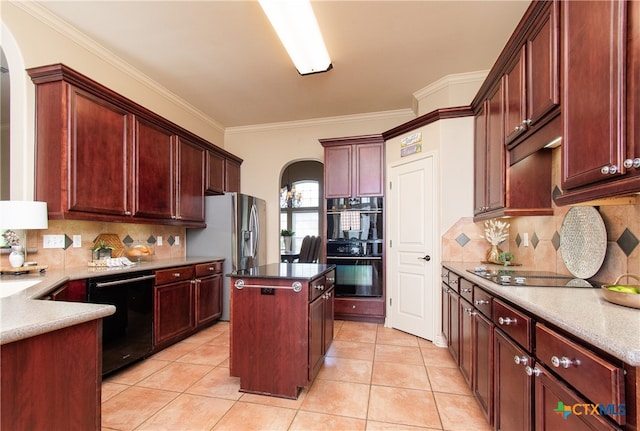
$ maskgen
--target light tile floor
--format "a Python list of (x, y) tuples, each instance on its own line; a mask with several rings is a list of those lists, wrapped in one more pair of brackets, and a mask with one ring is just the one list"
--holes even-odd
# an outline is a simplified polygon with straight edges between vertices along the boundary
[(239, 379), (229, 376), (229, 322), (219, 322), (187, 339), (168, 348), (149, 358), (105, 379), (102, 386), (102, 430), (179, 430), (183, 431), (218, 430), (455, 430), (491, 430), (478, 405), (447, 350), (435, 346), (429, 341), (378, 324), (336, 321), (333, 344), (317, 377), (310, 387), (303, 389), (297, 401), (239, 392)]

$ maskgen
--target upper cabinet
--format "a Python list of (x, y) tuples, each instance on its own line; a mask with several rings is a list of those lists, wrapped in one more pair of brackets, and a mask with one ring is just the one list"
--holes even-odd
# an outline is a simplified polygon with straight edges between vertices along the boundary
[[(36, 149), (35, 198), (48, 203), (50, 219), (78, 219), (122, 222), (122, 221), (180, 225), (191, 227), (204, 225), (204, 192), (214, 188), (216, 193), (239, 189), (241, 160), (69, 68), (60, 64), (27, 70), (36, 86)], [(212, 164), (210, 154), (221, 158), (221, 163)]]
[(574, 2), (568, 1), (562, 3), (563, 120), (564, 126), (562, 154), (562, 186), (564, 193), (556, 198), (557, 204), (570, 204), (636, 192), (640, 191), (640, 141), (638, 137), (639, 99), (640, 5), (639, 1), (618, 1)]
[(472, 103), (475, 119), (475, 190), (474, 215), (476, 220), (505, 216), (548, 215), (553, 213), (551, 205), (551, 151), (540, 151), (544, 146), (560, 135), (560, 89), (558, 47), (558, 3), (554, 1), (532, 3)]
[(368, 135), (355, 137), (328, 139), (321, 139), (320, 141), (325, 150), (324, 176), (325, 180), (325, 198), (379, 197), (384, 195), (384, 140), (382, 135)]

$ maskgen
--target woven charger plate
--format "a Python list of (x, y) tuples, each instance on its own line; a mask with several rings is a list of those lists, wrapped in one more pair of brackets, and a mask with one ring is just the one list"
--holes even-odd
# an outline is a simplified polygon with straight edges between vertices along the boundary
[(605, 225), (598, 211), (592, 207), (573, 207), (568, 211), (563, 220), (560, 235), (560, 248), (562, 258), (569, 272), (575, 277), (585, 279), (593, 277), (601, 267), (605, 257), (607, 245), (607, 237)]

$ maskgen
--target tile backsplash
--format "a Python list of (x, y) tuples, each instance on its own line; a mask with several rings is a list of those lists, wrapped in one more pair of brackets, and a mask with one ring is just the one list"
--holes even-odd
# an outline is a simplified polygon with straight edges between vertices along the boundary
[[(86, 266), (91, 258), (95, 239), (101, 234), (115, 234), (123, 243), (139, 241), (150, 241), (155, 243), (155, 255), (148, 257), (147, 260), (182, 257), (186, 255), (185, 243), (186, 237), (186, 229), (181, 227), (158, 225), (65, 220), (49, 220), (49, 227), (45, 230), (33, 230), (27, 232), (28, 260), (35, 261), (40, 265), (46, 265), (51, 269), (63, 269), (69, 267)], [(44, 235), (65, 235), (65, 248), (43, 248), (43, 242)], [(81, 247), (74, 247), (72, 243), (74, 235), (81, 235)], [(8, 266), (8, 255), (1, 255), (0, 260), (0, 266)], [(162, 237), (162, 245), (158, 245), (159, 237)]]

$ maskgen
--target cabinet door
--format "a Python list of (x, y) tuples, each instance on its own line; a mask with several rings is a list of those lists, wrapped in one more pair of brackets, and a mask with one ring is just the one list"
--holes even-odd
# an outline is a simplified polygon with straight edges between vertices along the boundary
[(474, 127), (475, 131), (474, 142), (474, 215), (480, 214), (488, 209), (487, 202), (487, 174), (486, 170), (487, 166), (487, 108), (488, 102), (485, 101), (480, 111), (474, 118)]
[(525, 78), (526, 58), (526, 48), (523, 46), (516, 58), (516, 60), (510, 70), (504, 75), (505, 89), (504, 122), (505, 130), (505, 140), (508, 144), (527, 130), (526, 95), (526, 82)]
[(384, 149), (381, 143), (365, 144), (356, 145), (353, 151), (355, 152), (355, 196), (361, 197), (374, 196), (384, 196), (384, 167), (383, 163), (384, 157), (383, 153)]
[(134, 168), (135, 198), (134, 216), (164, 219), (172, 219), (174, 200), (175, 155), (173, 150), (174, 146), (174, 134), (160, 127), (136, 117), (135, 126), (135, 164)]
[(352, 193), (351, 183), (352, 179), (352, 145), (339, 146), (325, 147), (325, 170), (324, 174), (325, 184), (325, 199), (351, 197)]
[(206, 181), (206, 191), (213, 194), (222, 194), (225, 190), (225, 158), (209, 151), (207, 154)]
[(527, 79), (526, 85), (527, 103), (527, 122), (534, 125), (548, 113), (560, 104), (560, 86), (558, 24), (558, 1), (550, 1), (543, 12), (531, 34), (528, 38), (526, 47), (527, 55), (526, 63)]
[(490, 424), (493, 423), (493, 326), (492, 322), (477, 312), (473, 319), (473, 331), (474, 335), (473, 346), (473, 365), (472, 390), (477, 399), (484, 414)]
[(488, 210), (503, 208), (505, 205), (505, 173), (506, 169), (505, 160), (504, 134), (503, 121), (504, 116), (503, 109), (503, 84), (500, 80), (500, 84), (495, 88), (488, 101), (487, 105), (487, 162), (485, 174), (487, 177), (486, 185), (487, 189), (487, 204)]
[(205, 160), (205, 150), (180, 138), (178, 140), (178, 166), (176, 190), (177, 205), (176, 206), (176, 218), (185, 221), (204, 221), (204, 200)]
[(459, 334), (460, 334), (459, 327), (459, 310), (460, 298), (455, 292), (449, 292), (449, 314), (451, 323), (450, 328), (450, 337), (449, 350), (454, 360), (458, 365), (460, 360), (459, 351), (459, 345), (460, 341)]
[(471, 387), (473, 371), (473, 359), (472, 355), (473, 351), (473, 314), (476, 313), (473, 307), (465, 300), (461, 298), (460, 300), (459, 317), (459, 367), (463, 376), (468, 384)]
[(241, 167), (240, 163), (229, 159), (225, 159), (225, 192), (235, 192), (240, 193), (241, 187)]
[[(525, 373), (525, 366), (532, 364), (531, 357), (500, 331), (495, 329), (494, 334), (494, 388), (495, 392), (494, 407), (495, 430), (517, 430), (528, 431), (532, 429), (532, 378)], [(520, 362), (516, 363), (515, 358)]]
[(323, 351), (323, 355), (326, 355), (332, 343), (334, 334), (334, 294), (335, 290), (332, 288), (327, 291), (325, 295), (326, 299), (324, 306), (324, 327), (323, 338), (324, 344)]
[[(588, 431), (600, 430), (605, 431), (611, 431), (619, 429), (608, 423), (601, 415), (590, 414), (590, 403), (571, 390), (568, 386), (556, 378), (543, 367), (538, 365), (536, 369), (541, 373), (535, 379), (535, 413), (536, 431), (555, 430)], [(565, 416), (557, 410), (561, 406), (575, 406), (576, 412)]]
[(309, 304), (309, 380), (313, 380), (322, 365), (323, 359), (324, 358), (323, 353), (324, 341), (323, 343), (324, 309), (325, 297), (322, 295)]
[[(566, 1), (562, 3), (563, 102), (562, 109), (564, 127), (562, 151), (563, 188), (569, 189), (617, 177), (623, 168), (622, 163), (625, 154), (624, 123), (624, 82), (625, 51), (619, 47), (625, 47), (625, 1), (603, 1), (581, 2)], [(606, 174), (601, 170), (607, 166)]]
[(196, 279), (195, 290), (195, 301), (196, 327), (202, 326), (215, 320), (221, 315), (221, 301), (222, 275), (214, 275), (216, 276), (204, 277)]
[(191, 331), (194, 327), (193, 302), (193, 283), (189, 281), (178, 282), (154, 287), (154, 347), (158, 346), (179, 338)]
[(125, 215), (129, 210), (128, 194), (130, 173), (130, 156), (129, 152), (131, 137), (130, 117), (126, 111), (71, 86), (70, 105), (70, 157), (68, 210), (102, 214)]
[(448, 346), (450, 346), (450, 333), (451, 323), (449, 299), (449, 288), (446, 283), (442, 283), (441, 315), (442, 314), (441, 318), (442, 332), (443, 337)]

